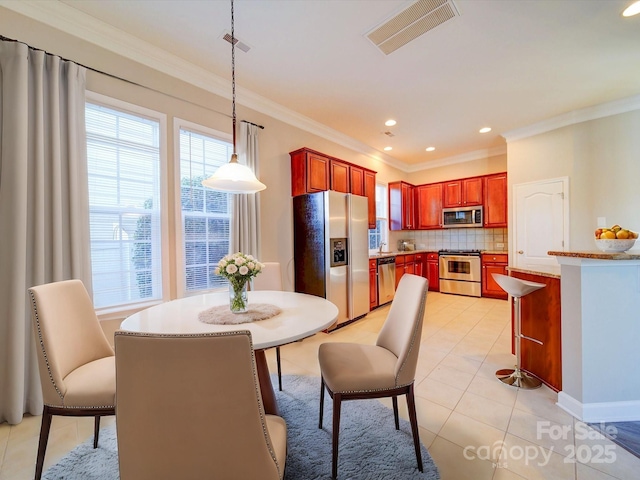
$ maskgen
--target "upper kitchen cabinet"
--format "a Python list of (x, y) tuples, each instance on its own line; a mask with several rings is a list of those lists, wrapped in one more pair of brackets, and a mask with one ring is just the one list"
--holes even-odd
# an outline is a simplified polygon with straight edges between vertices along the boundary
[(394, 231), (401, 230), (410, 230), (415, 229), (415, 209), (414, 204), (415, 200), (414, 195), (415, 186), (402, 181), (394, 182), (388, 184), (389, 208), (390, 230)]
[(490, 228), (507, 227), (507, 173), (500, 173), (491, 175), (485, 177), (484, 202), (484, 227)]
[[(366, 196), (364, 182), (364, 169), (354, 165), (349, 166), (350, 188), (350, 192), (355, 195)], [(375, 180), (374, 185), (375, 187)]]
[(482, 205), (483, 201), (483, 177), (470, 178), (452, 181), (448, 182), (444, 182), (443, 206), (447, 208), (456, 207)]
[(351, 193), (350, 168), (348, 163), (335, 159), (330, 159), (330, 189), (336, 191), (344, 193)]
[(415, 187), (416, 219), (417, 229), (437, 229), (442, 228), (442, 215), (443, 183), (436, 183), (434, 184), (428, 184)]
[(330, 157), (306, 148), (303, 148), (290, 153), (291, 161), (292, 196), (296, 196), (311, 193), (328, 190), (330, 189), (330, 165), (331, 161)]
[(307, 148), (303, 148), (290, 152), (291, 162), (292, 196), (297, 196), (309, 193), (330, 190), (361, 196), (366, 196), (368, 200), (368, 229), (375, 229), (376, 225), (375, 195), (376, 183), (376, 172), (340, 159), (335, 158)]
[(375, 229), (376, 227), (376, 176), (375, 172), (367, 170), (363, 170), (364, 180), (364, 194), (368, 200), (368, 219), (369, 229)]

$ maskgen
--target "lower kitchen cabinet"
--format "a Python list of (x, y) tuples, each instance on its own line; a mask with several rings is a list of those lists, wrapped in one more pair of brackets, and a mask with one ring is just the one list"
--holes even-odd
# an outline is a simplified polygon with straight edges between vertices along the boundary
[(370, 290), (370, 310), (372, 310), (378, 306), (378, 295), (377, 272), (377, 260), (373, 259), (369, 259), (369, 268)]
[(426, 255), (421, 253), (417, 253), (416, 255), (415, 253), (415, 261), (414, 274), (426, 278), (426, 264), (425, 266), (426, 259)]
[(426, 277), (428, 280), (429, 290), (434, 291), (439, 291), (439, 257), (438, 253), (426, 253)]
[(512, 277), (545, 284), (545, 287), (521, 298), (521, 331), (523, 336), (535, 339), (543, 343), (541, 345), (525, 338), (521, 339), (521, 365), (522, 369), (538, 378), (555, 391), (562, 391), (561, 324), (561, 289), (559, 276), (519, 272), (512, 269), (509, 273)]
[(508, 258), (508, 254), (481, 254), (482, 270), (482, 296), (501, 299), (507, 299), (508, 295), (497, 283), (493, 278), (493, 273), (507, 275)]
[(396, 255), (396, 265), (395, 269), (396, 273), (396, 277), (395, 282), (397, 287), (403, 275), (407, 273), (415, 274), (415, 268), (416, 254), (405, 254), (403, 255)]

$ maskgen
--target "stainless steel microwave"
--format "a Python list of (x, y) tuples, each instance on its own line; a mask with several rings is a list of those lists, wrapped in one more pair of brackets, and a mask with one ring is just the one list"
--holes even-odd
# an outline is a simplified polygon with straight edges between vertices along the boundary
[(442, 212), (443, 218), (443, 223), (442, 221), (443, 228), (454, 228), (477, 227), (483, 227), (483, 206), (475, 206), (472, 207), (443, 208)]

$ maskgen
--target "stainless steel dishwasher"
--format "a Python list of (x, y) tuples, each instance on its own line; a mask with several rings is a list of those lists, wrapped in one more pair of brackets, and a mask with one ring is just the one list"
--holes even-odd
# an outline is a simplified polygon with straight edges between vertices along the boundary
[(395, 292), (395, 257), (385, 257), (383, 258), (378, 258), (377, 263), (378, 269), (377, 273), (378, 289), (378, 300), (379, 306), (389, 302), (393, 299)]

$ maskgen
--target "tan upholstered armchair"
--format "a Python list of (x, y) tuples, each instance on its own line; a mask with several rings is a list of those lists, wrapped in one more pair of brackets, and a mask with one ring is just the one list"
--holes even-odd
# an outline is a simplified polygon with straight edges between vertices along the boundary
[(75, 416), (95, 416), (94, 448), (97, 447), (101, 415), (115, 415), (115, 368), (114, 353), (98, 321), (91, 299), (81, 281), (69, 280), (32, 287), (28, 290), (32, 306), (32, 320), (35, 337), (44, 404), (35, 475), (36, 480), (41, 478), (52, 415)]
[(396, 430), (399, 429), (397, 395), (406, 395), (415, 451), (419, 470), (423, 471), (413, 387), (418, 358), (428, 285), (426, 278), (406, 273), (400, 281), (385, 322), (375, 345), (365, 345), (350, 343), (323, 343), (319, 349), (319, 362), (322, 376), (321, 385), (319, 420), (319, 428), (322, 428), (325, 387), (333, 400), (332, 451), (332, 478), (337, 478), (338, 446), (341, 402), (349, 400), (392, 397)]
[(246, 331), (181, 335), (149, 334), (119, 331), (115, 335), (117, 398), (116, 419), (121, 480), (170, 479), (207, 479), (279, 480), (283, 478), (286, 458), (286, 424), (281, 417), (264, 414), (250, 333)]

